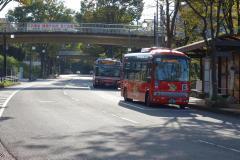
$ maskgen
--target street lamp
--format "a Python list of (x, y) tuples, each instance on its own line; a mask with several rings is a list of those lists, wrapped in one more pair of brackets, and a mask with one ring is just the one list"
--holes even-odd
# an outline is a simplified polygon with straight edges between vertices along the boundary
[(145, 28), (146, 28), (150, 25), (149, 24), (147, 21), (152, 21), (153, 22), (153, 26), (154, 38), (154, 44), (152, 45), (157, 46), (158, 46), (158, 42), (157, 44), (158, 40), (157, 29), (157, 24), (156, 26), (157, 22), (156, 19), (156, 15), (154, 15), (154, 19), (144, 19), (143, 24), (142, 22), (142, 27)]
[(36, 48), (35, 46), (32, 46), (32, 50), (31, 52), (30, 50), (30, 61), (29, 74), (29, 81), (33, 80), (32, 79), (32, 52), (33, 51), (37, 49)]

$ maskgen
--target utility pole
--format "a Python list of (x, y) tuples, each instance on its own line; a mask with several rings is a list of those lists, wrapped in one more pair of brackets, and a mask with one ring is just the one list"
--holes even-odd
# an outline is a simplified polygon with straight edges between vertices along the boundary
[(164, 15), (163, 10), (163, 6), (164, 5), (160, 4), (160, 34), (161, 32), (160, 37), (161, 35), (160, 40), (161, 47), (164, 47), (165, 43), (164, 45), (165, 39), (165, 34), (164, 31), (165, 33), (164, 29), (165, 31), (164, 24), (164, 17), (163, 13)]
[[(158, 33), (159, 35), (158, 30), (159, 23), (158, 25), (159, 19), (159, 1), (157, 0), (156, 11), (156, 18), (155, 22), (156, 20), (155, 24), (156, 22), (155, 27), (155, 35), (156, 33), (155, 38), (155, 44), (157, 48), (159, 45)], [(155, 17), (154, 18), (155, 20)]]
[(153, 24), (154, 22), (153, 26), (154, 28), (153, 27), (154, 31), (154, 46), (157, 46), (157, 23), (156, 16), (154, 13), (154, 17)]

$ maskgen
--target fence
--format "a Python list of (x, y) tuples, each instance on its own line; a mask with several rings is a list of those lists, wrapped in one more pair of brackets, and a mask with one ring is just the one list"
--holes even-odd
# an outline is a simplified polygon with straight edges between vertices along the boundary
[(18, 77), (16, 76), (8, 76), (4, 77), (0, 77), (0, 82), (9, 81), (14, 82), (18, 82)]

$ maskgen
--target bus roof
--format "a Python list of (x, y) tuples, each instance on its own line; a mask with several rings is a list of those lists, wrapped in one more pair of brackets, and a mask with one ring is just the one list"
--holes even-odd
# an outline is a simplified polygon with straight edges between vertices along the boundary
[(111, 58), (99, 58), (95, 61), (114, 61), (119, 62), (119, 60)]
[(155, 50), (151, 50), (150, 52), (133, 53), (129, 53), (124, 55), (124, 57), (131, 57), (142, 58), (146, 58), (153, 57), (161, 55), (169, 55), (180, 56), (188, 58), (189, 57), (185, 54), (181, 52), (173, 50), (167, 49), (153, 49)]
[(120, 65), (121, 63), (122, 62), (116, 59), (108, 58), (98, 58), (95, 62), (95, 64), (110, 65)]

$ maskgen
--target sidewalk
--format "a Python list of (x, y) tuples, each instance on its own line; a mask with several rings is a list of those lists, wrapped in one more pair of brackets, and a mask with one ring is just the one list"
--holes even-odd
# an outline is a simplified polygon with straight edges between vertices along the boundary
[(205, 100), (203, 99), (199, 99), (194, 97), (190, 97), (189, 106), (191, 108), (195, 109), (204, 110), (212, 112), (217, 113), (228, 115), (239, 117), (240, 117), (240, 106), (239, 104), (231, 105), (227, 107), (210, 107), (205, 105)]

